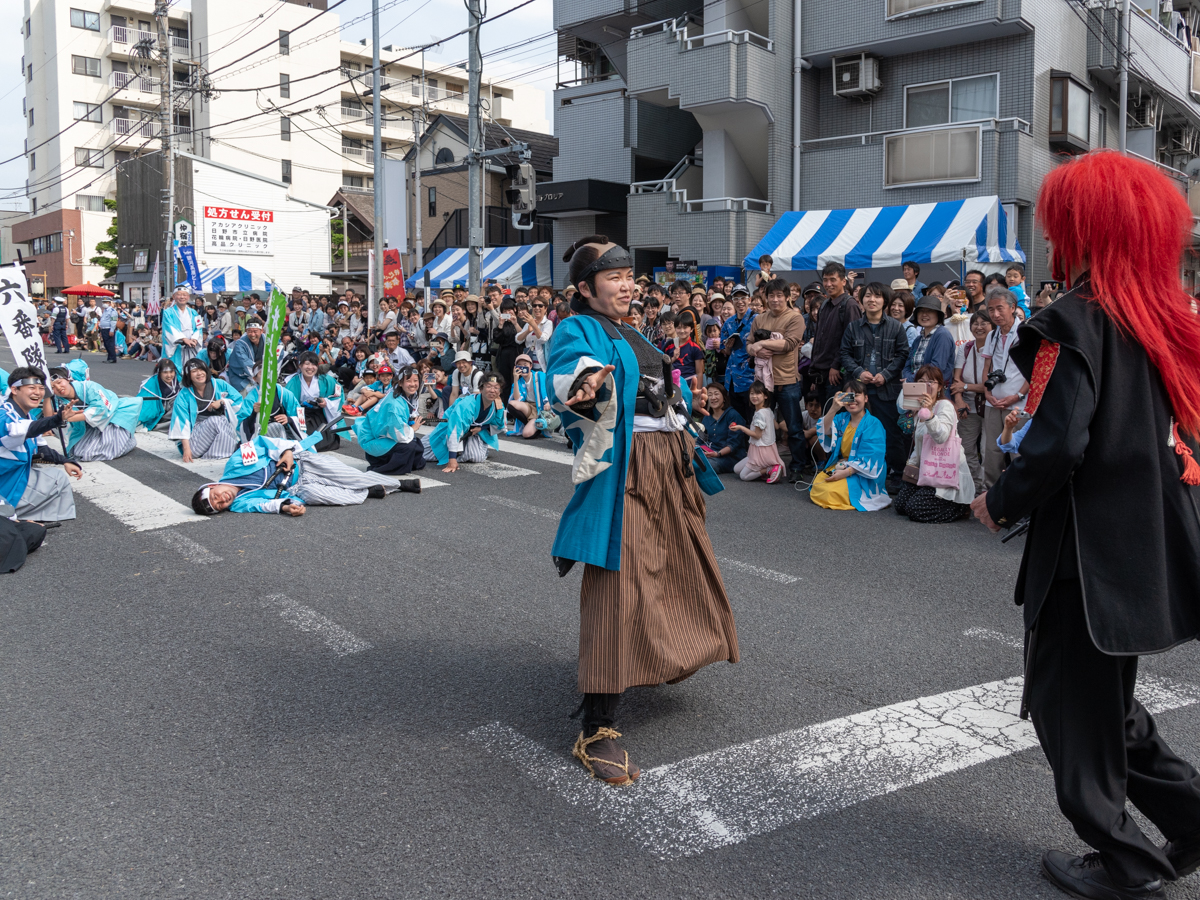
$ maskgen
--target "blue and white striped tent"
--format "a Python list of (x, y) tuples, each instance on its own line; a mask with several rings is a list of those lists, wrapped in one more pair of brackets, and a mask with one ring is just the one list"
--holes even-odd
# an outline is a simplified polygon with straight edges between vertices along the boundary
[(961, 200), (904, 206), (785, 213), (744, 260), (744, 268), (757, 270), (759, 258), (766, 253), (774, 258), (773, 272), (818, 270), (830, 262), (839, 262), (851, 269), (899, 268), (905, 260), (920, 263), (1002, 263), (1026, 260), (1014, 231), (1010, 229), (1000, 200), (995, 195)]
[[(503, 287), (546, 285), (552, 284), (551, 246), (548, 242), (522, 246), (485, 248), (481, 262), (481, 280), (494, 279)], [(452, 288), (459, 285), (466, 286), (468, 279), (468, 249), (446, 249), (424, 267), (415, 271), (405, 282), (406, 289), (410, 290), (422, 286), (425, 270), (429, 270), (432, 289)]]
[[(199, 293), (243, 292), (248, 291), (271, 291), (271, 281), (263, 275), (253, 273), (249, 270), (240, 266), (229, 266), (217, 268), (202, 269), (200, 273), (201, 287)], [(186, 278), (176, 286), (190, 287), (190, 283)]]

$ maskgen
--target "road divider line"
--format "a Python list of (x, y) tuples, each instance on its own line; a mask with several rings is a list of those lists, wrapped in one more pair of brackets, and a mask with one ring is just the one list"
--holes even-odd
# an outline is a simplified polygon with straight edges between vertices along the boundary
[(479, 498), (485, 501), (536, 516), (556, 520), (561, 519), (561, 514), (552, 510), (546, 509), (503, 497), (490, 495)]
[[(593, 818), (623, 833), (648, 852), (662, 859), (692, 856), (737, 843), (805, 819), (811, 819), (960, 770), (1036, 747), (1038, 743), (1032, 724), (1019, 718), (1023, 679), (1015, 677), (883, 707), (770, 736), (646, 770), (634, 785), (617, 790), (593, 780), (564, 753), (554, 753), (500, 722), (469, 731), (469, 738)], [(1152, 713), (1200, 703), (1200, 687), (1145, 678), (1137, 695)]]
[(104, 463), (89, 462), (84, 464), (82, 477), (71, 485), (74, 493), (88, 500), (137, 532), (159, 529), (175, 525), (202, 522), (205, 518), (195, 514), (192, 509), (151, 488), (134, 478)]
[(766, 568), (756, 566), (743, 562), (718, 556), (717, 560), (721, 567), (745, 574), (751, 575), (784, 584), (791, 584), (799, 582), (801, 578)]
[(264, 597), (262, 602), (264, 606), (278, 608), (280, 618), (304, 632), (318, 634), (327, 648), (332, 650), (340, 657), (349, 655), (372, 649), (373, 645), (361, 639), (314, 610), (303, 605), (285, 595), (278, 594)]
[(963, 633), (964, 636), (985, 640), (990, 640), (1024, 652), (1023, 640), (995, 630), (977, 627), (967, 628)]
[(155, 532), (156, 536), (165, 544), (172, 549), (176, 550), (192, 562), (203, 565), (215, 563), (223, 561), (223, 557), (216, 554), (176, 530), (167, 528)]

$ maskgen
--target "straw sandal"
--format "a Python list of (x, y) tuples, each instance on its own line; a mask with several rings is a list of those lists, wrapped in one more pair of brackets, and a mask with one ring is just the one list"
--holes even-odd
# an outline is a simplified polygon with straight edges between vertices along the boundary
[(640, 775), (640, 770), (629, 761), (628, 753), (618, 746), (615, 740), (623, 735), (611, 728), (601, 726), (592, 736), (586, 738), (581, 730), (573, 749), (573, 754), (594, 778), (616, 786), (631, 785)]

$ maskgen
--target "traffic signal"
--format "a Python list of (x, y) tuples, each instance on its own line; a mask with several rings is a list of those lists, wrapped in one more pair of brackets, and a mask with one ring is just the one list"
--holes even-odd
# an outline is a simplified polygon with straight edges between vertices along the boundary
[(506, 165), (506, 173), (512, 184), (506, 191), (506, 198), (511, 206), (513, 226), (521, 230), (531, 230), (536, 212), (536, 179), (532, 164), (528, 162)]

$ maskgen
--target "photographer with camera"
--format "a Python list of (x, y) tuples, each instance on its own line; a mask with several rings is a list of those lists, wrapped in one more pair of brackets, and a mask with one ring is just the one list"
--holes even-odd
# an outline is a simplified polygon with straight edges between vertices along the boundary
[(971, 314), (970, 327), (974, 340), (957, 348), (953, 383), (951, 392), (958, 418), (958, 431), (972, 476), (976, 494), (984, 492), (983, 463), (983, 417), (985, 394), (984, 380), (988, 371), (983, 358), (984, 349), (988, 336), (992, 330), (992, 323), (985, 312), (979, 311)]
[(895, 501), (896, 512), (917, 523), (928, 524), (942, 524), (968, 518), (975, 491), (970, 469), (957, 433), (958, 418), (953, 404), (945, 398), (945, 383), (940, 369), (934, 365), (924, 365), (916, 373), (916, 383), (928, 389), (920, 398), (920, 408), (917, 412), (912, 453), (907, 461)]
[(987, 312), (995, 328), (988, 336), (983, 348), (982, 356), (987, 374), (982, 385), (985, 390), (983, 461), (985, 487), (990, 488), (999, 478), (1008, 462), (1008, 456), (997, 447), (997, 439), (1003, 430), (1004, 418), (1010, 410), (1022, 410), (1030, 387), (1011, 356), (1018, 339), (1016, 328), (1016, 297), (1010, 290), (996, 286), (987, 292)]
[(886, 436), (883, 424), (869, 412), (866, 389), (861, 381), (851, 380), (833, 395), (829, 410), (819, 423), (818, 434), (822, 449), (830, 455), (826, 468), (815, 477), (810, 492), (810, 497), (814, 503), (827, 509), (869, 511), (884, 509), (892, 503), (885, 489), (886, 467)]

